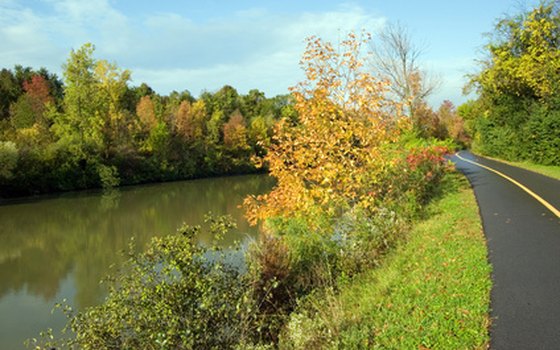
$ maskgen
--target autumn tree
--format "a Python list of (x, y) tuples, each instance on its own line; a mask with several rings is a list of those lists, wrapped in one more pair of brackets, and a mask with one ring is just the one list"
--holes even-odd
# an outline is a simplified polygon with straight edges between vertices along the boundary
[(230, 117), (229, 121), (223, 125), (223, 129), (224, 145), (229, 148), (233, 150), (244, 150), (248, 148), (247, 139), (247, 131), (245, 119), (238, 109)]
[(458, 115), (457, 109), (451, 101), (445, 99), (440, 106), (437, 112), (437, 116), (440, 124), (444, 127), (445, 133), (437, 136), (442, 139), (446, 137), (449, 137), (461, 145), (465, 145), (469, 143), (469, 137), (465, 129), (464, 120)]
[(156, 116), (155, 107), (151, 97), (148, 95), (141, 97), (137, 105), (136, 110), (137, 115), (141, 123), (144, 130), (148, 131), (156, 127), (158, 121)]
[(188, 90), (183, 90), (185, 91), (179, 92), (174, 90), (166, 97), (165, 106), (165, 114), (172, 117), (171, 120), (176, 116), (179, 108), (183, 102), (187, 102), (190, 104), (194, 103), (196, 100)]
[(399, 103), (402, 108), (401, 112), (409, 116), (413, 116), (418, 105), (434, 92), (439, 83), (434, 76), (421, 69), (419, 59), (422, 52), (413, 42), (411, 37), (406, 29), (399, 25), (389, 24), (385, 29), (380, 32), (377, 43), (373, 46), (373, 69), (382, 79), (386, 79), (390, 82), (389, 86), (392, 93)]
[(279, 215), (289, 216), (300, 215), (311, 220), (317, 210), (331, 215), (352, 207), (373, 208), (375, 200), (373, 184), (391, 165), (384, 153), (387, 145), (396, 140), (406, 122), (388, 114), (397, 107), (385, 97), (388, 88), (385, 82), (378, 80), (363, 68), (363, 45), (368, 43), (369, 36), (359, 37), (352, 33), (336, 48), (316, 37), (309, 38), (301, 63), (307, 78), (292, 89), (299, 121), (295, 126), (285, 118), (277, 125), (274, 140), (266, 158), (272, 175), (278, 180), (277, 186), (267, 195), (246, 199), (251, 221)]
[(182, 101), (177, 109), (174, 120), (177, 133), (182, 140), (191, 144), (203, 142), (206, 126), (206, 120), (207, 112), (205, 102), (200, 99), (191, 103), (190, 99), (186, 99)]
[(416, 107), (415, 113), (413, 117), (414, 128), (421, 137), (426, 138), (434, 137), (439, 138), (445, 138), (445, 127), (441, 124), (439, 119), (437, 113), (433, 111), (431, 107), (425, 102), (420, 102)]
[(205, 126), (207, 115), (207, 111), (206, 106), (203, 100), (200, 99), (193, 103), (190, 111), (192, 116), (193, 130), (193, 138), (196, 140), (202, 140), (205, 133)]
[(181, 102), (176, 113), (175, 118), (175, 124), (178, 134), (186, 141), (194, 142), (195, 136), (195, 132), (197, 128), (196, 122), (194, 117), (194, 113), (193, 107), (189, 101), (186, 100)]
[[(31, 80), (23, 82), (23, 88), (26, 93), (32, 98), (38, 102), (38, 104), (45, 105), (45, 104), (54, 102), (50, 92), (49, 84), (43, 76), (37, 74), (32, 76)], [(42, 106), (38, 106), (38, 108), (42, 108)]]
[(42, 118), (48, 104), (54, 102), (54, 100), (50, 94), (49, 89), (49, 84), (43, 76), (36, 74), (30, 80), (23, 83), (23, 89), (24, 93), (10, 106), (10, 121), (13, 127), (17, 129), (29, 128), (33, 126), (36, 122), (40, 122), (44, 128), (48, 127), (46, 121)]

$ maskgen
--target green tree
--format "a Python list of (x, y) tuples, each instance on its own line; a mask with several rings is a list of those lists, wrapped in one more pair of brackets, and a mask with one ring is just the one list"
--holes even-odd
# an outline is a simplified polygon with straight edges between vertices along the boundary
[(222, 130), (224, 122), (225, 116), (224, 118), (224, 113), (222, 110), (218, 110), (213, 113), (211, 117), (207, 122), (206, 126), (207, 132), (207, 137), (206, 139), (208, 144), (217, 144), (221, 143), (222, 137)]
[(127, 116), (124, 104), (124, 98), (128, 88), (127, 84), (130, 79), (130, 71), (119, 69), (116, 64), (112, 64), (104, 60), (100, 60), (95, 63), (94, 75), (98, 85), (98, 90), (99, 102), (96, 113), (100, 115), (103, 120), (103, 130), (105, 149), (107, 151), (119, 144), (123, 139), (127, 139), (127, 130), (126, 126)]
[(264, 116), (257, 116), (251, 120), (248, 131), (248, 136), (250, 145), (255, 149), (256, 155), (260, 156), (264, 156), (265, 150), (271, 145), (272, 122), (267, 120)]
[(223, 87), (214, 94), (214, 111), (217, 110), (222, 111), (225, 116), (229, 116), (236, 110), (240, 108), (239, 94), (236, 89), (228, 85), (226, 85)]
[(76, 146), (76, 148), (82, 151), (87, 148), (93, 150), (97, 153), (103, 149), (103, 135), (102, 131), (104, 123), (101, 113), (99, 93), (100, 87), (94, 72), (96, 62), (93, 57), (94, 45), (87, 43), (77, 50), (72, 50), (69, 58), (64, 66), (64, 77), (66, 86), (64, 100), (63, 99), (64, 112), (59, 114), (56, 119), (54, 129), (57, 136)]
[(170, 135), (167, 126), (164, 122), (158, 122), (154, 128), (150, 130), (149, 135), (145, 143), (144, 150), (153, 154), (160, 160), (165, 160), (168, 150)]
[(241, 113), (249, 119), (251, 119), (259, 115), (263, 115), (264, 109), (267, 109), (267, 100), (264, 93), (256, 89), (251, 89), (247, 94), (240, 97)]
[(17, 165), (18, 155), (18, 151), (14, 142), (9, 141), (3, 142), (0, 141), (0, 179), (11, 179), (13, 176), (13, 171)]
[(36, 119), (36, 115), (33, 107), (33, 103), (32, 99), (29, 95), (25, 94), (19, 97), (17, 101), (10, 106), (10, 122), (14, 128), (19, 129), (27, 128), (32, 127)]
[(474, 82), (482, 94), (490, 96), (504, 94), (524, 98), (538, 99), (545, 101), (554, 96), (558, 96), (560, 71), (558, 67), (560, 60), (560, 19), (559, 6), (557, 2), (547, 1), (527, 13), (501, 19), (496, 26), (491, 41), (486, 47), (490, 59), (483, 62), (483, 70), (474, 78)]
[(7, 69), (2, 69), (0, 72), (0, 120), (8, 119), (10, 115), (10, 105), (17, 100), (21, 92), (21, 88), (18, 83), (15, 77), (11, 71)]
[(533, 146), (529, 146), (529, 140), (544, 150), (541, 154), (556, 154), (555, 134), (549, 133), (560, 108), (560, 4), (556, 1), (544, 1), (538, 6), (527, 12), (503, 18), (498, 22), (486, 48), (487, 59), (483, 60), (481, 71), (472, 77), (470, 87), (474, 87), (479, 94), (475, 127), (471, 123), (470, 127), (476, 130), (474, 147), (485, 153), (509, 159), (527, 159), (540, 162), (555, 163), (551, 158), (536, 157)]

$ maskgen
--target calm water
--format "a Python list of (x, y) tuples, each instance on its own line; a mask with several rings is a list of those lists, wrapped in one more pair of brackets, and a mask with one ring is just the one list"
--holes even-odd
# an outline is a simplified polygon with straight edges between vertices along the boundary
[[(248, 225), (239, 206), (248, 194), (266, 193), (273, 185), (273, 180), (264, 174), (177, 182), (132, 187), (108, 194), (98, 192), (74, 193), (60, 196), (0, 205), (0, 349), (22, 349), (24, 340), (31, 337), (37, 337), (40, 331), (49, 327), (60, 329), (66, 318), (59, 312), (51, 313), (54, 303), (66, 298), (70, 304), (79, 309), (98, 303), (104, 296), (104, 289), (98, 282), (111, 271), (110, 266), (123, 260), (121, 252), (126, 250), (132, 236), (141, 248), (155, 235), (164, 235), (174, 232), (184, 222), (191, 224), (202, 224), (207, 212), (232, 215), (238, 224), (238, 229), (225, 239), (226, 243), (257, 235), (256, 229)], [(203, 243), (210, 243), (211, 237), (202, 235), (199, 239)]]

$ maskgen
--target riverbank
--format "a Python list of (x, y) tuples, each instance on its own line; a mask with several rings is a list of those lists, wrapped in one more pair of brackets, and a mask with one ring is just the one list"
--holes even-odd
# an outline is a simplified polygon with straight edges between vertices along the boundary
[(218, 179), (223, 178), (230, 178), (249, 176), (268, 175), (268, 169), (264, 168), (256, 168), (245, 171), (195, 175), (184, 178), (161, 180), (147, 180), (143, 182), (133, 183), (122, 183), (113, 188), (105, 189), (98, 187), (80, 189), (62, 190), (55, 190), (30, 194), (17, 193), (3, 197), (2, 189), (0, 186), (0, 206), (5, 205), (9, 205), (21, 203), (26, 203), (32, 201), (39, 201), (64, 197), (68, 196), (71, 197), (90, 194), (96, 196), (110, 194), (115, 192), (132, 190), (137, 187), (141, 187), (156, 186), (162, 184), (167, 184), (178, 183), (188, 181), (194, 181)]
[(58, 332), (68, 320), (60, 312), (50, 313), (55, 304), (65, 299), (77, 311), (100, 304), (106, 295), (108, 285), (98, 283), (129, 258), (123, 252), (128, 251), (132, 238), (137, 251), (142, 251), (154, 237), (170, 234), (184, 223), (203, 226), (195, 241), (204, 246), (211, 246), (213, 238), (205, 228), (204, 218), (210, 211), (215, 215), (229, 215), (237, 224), (237, 229), (229, 232), (222, 242), (226, 246), (237, 240), (245, 242), (258, 237), (258, 228), (249, 226), (244, 217), (244, 211), (239, 207), (247, 195), (265, 193), (273, 187), (275, 181), (266, 175), (245, 175), (172, 182), (126, 187), (106, 193), (99, 191), (77, 192), (43, 196), (0, 205), (0, 280), (0, 349), (22, 349), (23, 340), (38, 335), (40, 331), (51, 328)]
[(377, 348), (444, 349), (486, 349), (488, 342), (490, 282), (490, 266), (487, 260), (487, 250), (475, 199), (465, 180), (461, 178), (459, 189), (447, 191), (445, 195), (430, 205), (426, 212), (427, 218), (416, 223), (409, 235), (388, 256), (381, 268), (368, 270), (355, 279), (341, 284), (339, 294), (327, 293), (308, 301), (301, 311), (292, 315), (287, 338), (292, 348)]

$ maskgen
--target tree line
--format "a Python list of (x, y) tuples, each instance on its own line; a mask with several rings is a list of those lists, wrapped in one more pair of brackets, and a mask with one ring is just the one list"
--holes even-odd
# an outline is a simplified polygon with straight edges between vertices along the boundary
[(547, 165), (560, 165), (560, 4), (556, 1), (543, 1), (538, 7), (499, 19), (485, 48), (485, 58), (480, 61), (481, 68), (479, 72), (471, 76), (469, 88), (477, 91), (478, 97), (459, 107), (459, 114), (464, 118), (467, 129), (473, 136), (473, 148), (481, 153), (510, 160), (526, 160)]
[(215, 92), (204, 91), (195, 99), (188, 90), (159, 95), (145, 83), (130, 87), (131, 72), (105, 60), (94, 58), (94, 45), (86, 44), (72, 52), (63, 67), (63, 80), (43, 68), (38, 70), (22, 66), (0, 70), (0, 197), (133, 184), (227, 174), (245, 173), (257, 171), (254, 160), (264, 156), (266, 147), (270, 144), (273, 126), (280, 117), (294, 118), (293, 104), (288, 94), (267, 98), (263, 92), (255, 89), (243, 95), (228, 84)]

